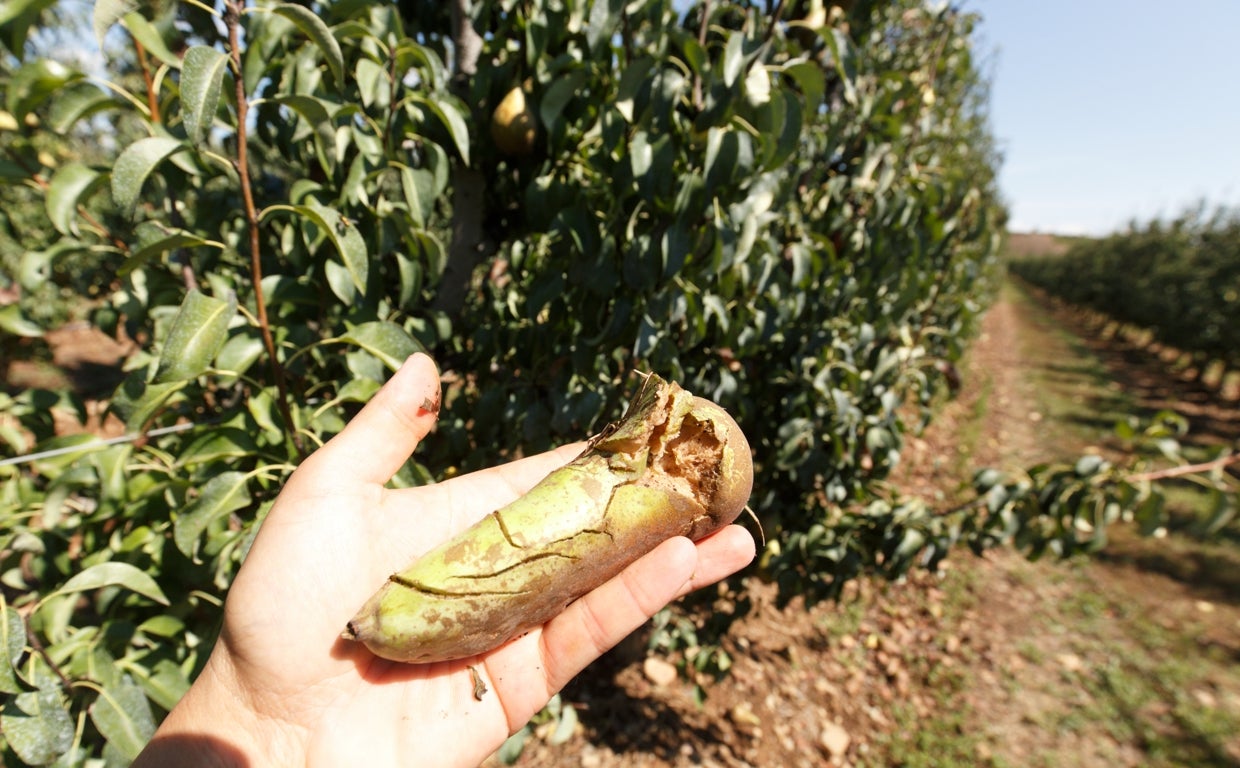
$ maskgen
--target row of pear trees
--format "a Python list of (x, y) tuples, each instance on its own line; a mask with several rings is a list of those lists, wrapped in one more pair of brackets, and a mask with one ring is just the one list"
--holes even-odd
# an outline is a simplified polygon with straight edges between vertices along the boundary
[[(85, 394), (67, 387), (11, 389), (0, 395), (0, 567), (1, 729), (6, 753), (27, 764), (126, 763), (185, 691), (209, 653), (226, 591), (274, 497), (298, 460), (339, 430), (410, 352), (430, 351), (446, 376), (439, 428), (392, 482), (416, 485), (587, 436), (618, 416), (641, 371), (654, 371), (726, 406), (744, 427), (756, 454), (754, 509), (767, 537), (757, 572), (777, 583), (782, 597), (829, 598), (856, 575), (934, 565), (960, 542), (979, 548), (1013, 538), (1034, 551), (1082, 546), (1076, 508), (1054, 502), (1107, 468), (1087, 462), (1038, 484), (982, 475), (979, 502), (942, 513), (884, 488), (908, 431), (930, 417), (985, 302), (1004, 213), (994, 185), (998, 159), (986, 120), (987, 89), (977, 60), (976, 15), (908, 0), (835, 3), (635, 0), (314, 1), (98, 0), (88, 21), (50, 0), (10, 0), (0, 12), (0, 176), (0, 281), (4, 355), (29, 356), (53, 323), (79, 317), (132, 345), (116, 389)], [(725, 668), (728, 657), (691, 623), (664, 621), (656, 643), (672, 651), (693, 640), (699, 669)], [(87, 420), (88, 396), (102, 400), (123, 441), (64, 432), (65, 414)]]

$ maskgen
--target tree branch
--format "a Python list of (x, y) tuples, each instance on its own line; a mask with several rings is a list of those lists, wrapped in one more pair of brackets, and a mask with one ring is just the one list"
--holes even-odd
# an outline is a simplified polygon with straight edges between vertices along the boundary
[(455, 53), (454, 79), (458, 81), (458, 88), (461, 82), (466, 83), (476, 73), (477, 63), (483, 44), (483, 39), (474, 28), (470, 18), (470, 0), (452, 0), (451, 10), (452, 14), (452, 34)]
[(162, 122), (157, 93), (154, 88), (154, 82), (150, 72), (146, 50), (138, 40), (134, 38), (135, 50), (146, 88), (146, 94), (152, 122), (158, 124)]
[(262, 276), (258, 214), (254, 202), (248, 162), (248, 101), (244, 86), (239, 28), (241, 15), (244, 10), (246, 0), (227, 0), (224, 20), (228, 31), (231, 62), (235, 81), (238, 116), (236, 168), (239, 176), (249, 237), (251, 268), (251, 279), (254, 291), (258, 324), (278, 394), (277, 403), (286, 430), (299, 454), (304, 457), (306, 453), (292, 417), (284, 370), (279, 360), (271, 331), (261, 284)]
[[(462, 312), (473, 272), (488, 256), (493, 247), (488, 244), (484, 235), (486, 203), (486, 177), (480, 170), (457, 165), (453, 168), (452, 207), (453, 211), (452, 234), (445, 266), (432, 307), (455, 318)], [(453, 90), (463, 99), (467, 99), (471, 78), (476, 72), (483, 41), (473, 26), (470, 16), (470, 0), (451, 0), (454, 56)]]
[(1133, 475), (1128, 479), (1135, 482), (1146, 481), (1150, 482), (1208, 472), (1216, 469), (1225, 468), (1240, 461), (1240, 454), (1229, 454), (1210, 461), (1196, 464), (1184, 465)]

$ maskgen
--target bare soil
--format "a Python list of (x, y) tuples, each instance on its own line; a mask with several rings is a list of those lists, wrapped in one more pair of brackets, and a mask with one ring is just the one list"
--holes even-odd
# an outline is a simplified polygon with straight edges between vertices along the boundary
[(123, 378), (122, 366), (124, 361), (135, 349), (133, 342), (127, 339), (116, 340), (86, 322), (75, 322), (49, 332), (41, 339), (32, 341), (39, 349), (0, 366), (4, 386), (12, 391), (35, 389), (57, 390), (69, 387), (82, 399), (84, 414), (62, 409), (53, 410), (56, 433), (62, 435), (90, 432), (105, 437), (115, 437), (124, 433), (124, 427), (116, 417), (106, 414), (106, 399)]

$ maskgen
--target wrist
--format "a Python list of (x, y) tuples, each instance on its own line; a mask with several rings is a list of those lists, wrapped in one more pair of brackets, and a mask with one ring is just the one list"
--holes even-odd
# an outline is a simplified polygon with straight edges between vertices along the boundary
[(157, 768), (163, 766), (175, 766), (187, 768), (249, 768), (260, 765), (290, 765), (302, 762), (289, 760), (291, 741), (286, 730), (277, 723), (257, 713), (245, 701), (227, 663), (220, 662), (218, 649), (191, 688), (160, 725), (151, 741), (133, 764), (133, 768)]

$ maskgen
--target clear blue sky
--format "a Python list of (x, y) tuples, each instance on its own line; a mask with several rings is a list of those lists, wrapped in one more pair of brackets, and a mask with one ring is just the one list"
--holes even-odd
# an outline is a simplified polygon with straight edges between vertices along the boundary
[(1130, 221), (1176, 216), (1203, 198), (1210, 205), (1240, 206), (1240, 0), (1043, 0), (966, 0), (963, 7), (983, 15), (979, 38), (992, 84), (992, 124), (1005, 158), (1000, 183), (1012, 216), (1010, 229), (1068, 234), (1103, 234), (1125, 228)]

